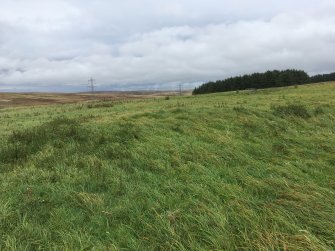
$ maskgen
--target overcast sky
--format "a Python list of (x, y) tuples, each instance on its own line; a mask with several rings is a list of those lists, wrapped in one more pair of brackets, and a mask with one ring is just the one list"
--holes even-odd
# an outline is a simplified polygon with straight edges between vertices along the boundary
[(221, 79), (231, 76), (258, 71), (293, 68), (303, 69), (311, 74), (335, 71), (335, 0), (180, 0), (11, 0), (0, 0), (0, 91), (87, 91), (87, 78), (91, 76), (97, 79), (98, 89), (103, 90), (164, 89), (175, 89), (179, 83), (183, 83), (187, 89), (205, 81)]

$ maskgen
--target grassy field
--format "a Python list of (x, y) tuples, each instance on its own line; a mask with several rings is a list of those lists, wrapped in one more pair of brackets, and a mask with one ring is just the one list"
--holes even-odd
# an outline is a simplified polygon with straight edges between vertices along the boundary
[(36, 107), (7, 108), (0, 111), (0, 250), (335, 250), (335, 83), (329, 83), (251, 92), (229, 93), (197, 96), (121, 101), (108, 101)]

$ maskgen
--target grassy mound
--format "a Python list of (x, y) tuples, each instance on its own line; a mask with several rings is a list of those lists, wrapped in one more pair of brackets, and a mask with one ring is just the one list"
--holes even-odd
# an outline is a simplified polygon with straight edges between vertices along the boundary
[(255, 93), (245, 92), (118, 102), (106, 101), (88, 104), (60, 105), (44, 107), (6, 109), (0, 110), (0, 216), (0, 250), (242, 250), (335, 250), (335, 87), (333, 83), (259, 91)]

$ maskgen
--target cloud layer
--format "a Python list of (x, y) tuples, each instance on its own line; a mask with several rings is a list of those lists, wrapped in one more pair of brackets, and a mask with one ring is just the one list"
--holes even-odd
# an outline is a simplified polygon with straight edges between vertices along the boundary
[(335, 18), (333, 14), (335, 10), (335, 4), (332, 0), (289, 1), (246, 0), (242, 1), (212, 0), (202, 1), (180, 0), (165, 1), (161, 0), (123, 1), (53, 0), (48, 1), (36, 0), (1, 0), (0, 8), (0, 90), (46, 90), (83, 91), (87, 90), (87, 80), (91, 75), (97, 78), (100, 90), (161, 89), (175, 89), (179, 82), (190, 88), (204, 81), (221, 79), (229, 76), (271, 69), (302, 68), (312, 74), (335, 71)]

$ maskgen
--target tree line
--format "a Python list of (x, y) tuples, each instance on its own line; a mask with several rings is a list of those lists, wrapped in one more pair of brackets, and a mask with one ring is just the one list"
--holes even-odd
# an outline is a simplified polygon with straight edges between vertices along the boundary
[(252, 89), (261, 89), (275, 87), (282, 87), (286, 86), (299, 85), (309, 83), (314, 83), (331, 81), (335, 81), (335, 73), (319, 75), (314, 76), (310, 77), (306, 72), (301, 70), (290, 69), (281, 71), (277, 70), (272, 71), (268, 71), (264, 73), (257, 73), (242, 75), (244, 76), (231, 77), (224, 80), (220, 80), (213, 82), (209, 82), (201, 85), (193, 90), (193, 95), (209, 93), (220, 92), (234, 91)]
[(335, 71), (334, 73), (317, 75), (310, 77), (310, 82), (313, 83), (327, 82), (331, 81), (335, 81)]

